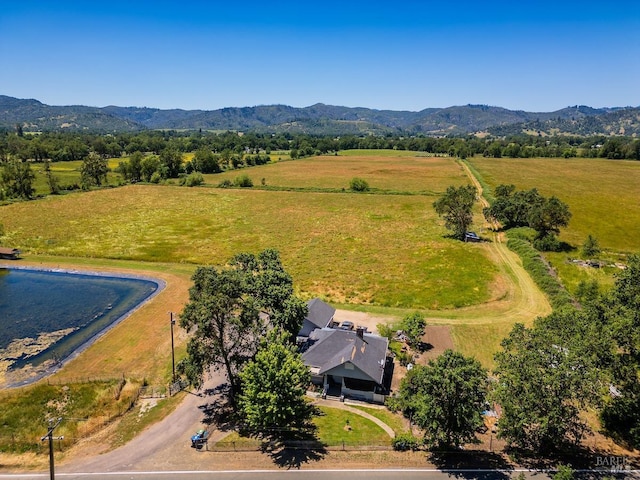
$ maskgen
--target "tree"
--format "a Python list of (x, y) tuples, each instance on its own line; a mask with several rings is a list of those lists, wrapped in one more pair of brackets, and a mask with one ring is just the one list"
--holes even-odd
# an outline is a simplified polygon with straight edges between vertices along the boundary
[(401, 382), (398, 402), (404, 414), (425, 431), (425, 443), (438, 448), (445, 447), (457, 447), (474, 440), (477, 428), (483, 424), (482, 411), (486, 409), (486, 397), (488, 385), (487, 374), (478, 361), (451, 350), (446, 350), (443, 354), (426, 366), (416, 365)]
[(120, 162), (118, 166), (118, 172), (122, 174), (125, 179), (133, 183), (138, 182), (142, 180), (142, 168), (143, 156), (141, 152), (137, 151), (132, 153), (128, 161), (124, 162)]
[(29, 163), (23, 161), (13, 160), (4, 164), (3, 169), (0, 175), (0, 185), (3, 185), (7, 196), (10, 198), (21, 198), (28, 199), (32, 198), (35, 192), (33, 185), (35, 179), (35, 175), (32, 170)]
[(598, 367), (609, 362), (606, 357), (611, 350), (611, 343), (597, 322), (593, 322), (588, 312), (567, 309), (536, 320), (532, 329), (517, 323), (502, 344), (503, 350), (495, 355), (498, 380), (494, 393), (495, 399), (502, 407), (503, 413), (499, 421), (499, 437), (506, 439), (511, 446), (542, 453), (568, 445), (574, 445), (580, 442), (588, 428), (579, 415), (580, 410), (589, 405), (595, 405), (602, 393), (602, 389), (606, 381)]
[(240, 374), (242, 392), (238, 400), (240, 414), (246, 425), (257, 436), (272, 436), (281, 437), (311, 428), (311, 419), (316, 409), (304, 398), (311, 379), (309, 370), (304, 364), (301, 356), (296, 350), (278, 330), (272, 330), (267, 340), (263, 341), (254, 359), (245, 365)]
[(195, 152), (194, 157), (192, 161), (192, 165), (195, 170), (205, 174), (210, 173), (217, 173), (222, 172), (217, 158), (210, 149), (206, 148), (200, 148)]
[(410, 346), (415, 349), (420, 346), (426, 325), (425, 317), (420, 312), (415, 312), (404, 317), (401, 323), (401, 328), (407, 337)]
[(191, 384), (197, 387), (201, 386), (203, 374), (211, 367), (224, 370), (230, 383), (229, 395), (232, 406), (236, 406), (236, 396), (240, 391), (239, 373), (246, 362), (253, 358), (256, 353), (259, 341), (271, 327), (280, 328), (291, 336), (293, 331), (298, 332), (307, 312), (305, 303), (293, 295), (292, 280), (282, 266), (278, 252), (274, 250), (265, 250), (257, 256), (247, 253), (237, 254), (224, 268), (199, 267), (193, 277), (194, 284), (190, 291), (190, 298), (180, 317), (181, 327), (195, 331), (187, 346), (187, 357), (180, 364), (179, 368)]
[(627, 268), (618, 274), (614, 288), (603, 300), (601, 304), (595, 307), (601, 318), (605, 318), (611, 329), (615, 351), (615, 357), (611, 367), (612, 381), (620, 394), (610, 399), (604, 407), (601, 416), (605, 428), (617, 437), (636, 448), (640, 447), (640, 384), (637, 379), (640, 371), (640, 255), (631, 255), (628, 260)]
[(529, 215), (529, 224), (537, 233), (537, 238), (541, 239), (551, 234), (558, 235), (560, 227), (566, 227), (571, 217), (568, 205), (563, 202), (553, 195), (542, 203), (531, 208)]
[(240, 389), (240, 381), (238, 375), (243, 365), (255, 355), (257, 340), (264, 334), (255, 300), (245, 294), (245, 277), (242, 272), (232, 268), (198, 267), (192, 278), (194, 283), (190, 290), (189, 301), (180, 316), (180, 325), (187, 331), (196, 330), (187, 345), (187, 356), (179, 365), (179, 371), (185, 375), (190, 384), (198, 388), (202, 385), (203, 374), (211, 367), (224, 370), (230, 385), (229, 397), (231, 404), (235, 407), (235, 398)]
[(367, 181), (361, 178), (355, 177), (350, 180), (350, 188), (352, 191), (361, 192), (369, 191), (369, 185)]
[(230, 265), (245, 274), (247, 292), (254, 298), (261, 312), (268, 320), (271, 326), (279, 329), (288, 335), (288, 339), (293, 343), (297, 334), (300, 330), (308, 311), (306, 303), (294, 294), (292, 277), (283, 267), (278, 251), (273, 249), (267, 249), (257, 255), (242, 253), (235, 256)]
[(50, 192), (53, 196), (60, 193), (60, 185), (58, 177), (52, 173), (50, 165), (50, 161), (44, 161), (44, 170)]
[(444, 195), (433, 204), (434, 209), (439, 216), (444, 218), (446, 228), (453, 231), (453, 236), (461, 240), (464, 239), (465, 233), (468, 231), (473, 219), (472, 210), (474, 204), (476, 200), (477, 189), (471, 185), (457, 187), (449, 186)]
[(601, 250), (600, 249), (599, 244), (596, 238), (589, 234), (582, 246), (582, 253), (584, 257), (589, 258), (597, 257)]
[(176, 150), (169, 148), (165, 148), (161, 153), (159, 159), (162, 173), (164, 178), (177, 178), (182, 171), (182, 154)]
[(151, 182), (151, 176), (159, 170), (160, 166), (160, 161), (156, 155), (148, 155), (143, 158), (141, 162), (141, 179), (147, 182)]
[(93, 185), (100, 186), (107, 180), (107, 174), (109, 170), (106, 159), (94, 152), (90, 152), (84, 159), (81, 166), (81, 178), (83, 186), (88, 187)]

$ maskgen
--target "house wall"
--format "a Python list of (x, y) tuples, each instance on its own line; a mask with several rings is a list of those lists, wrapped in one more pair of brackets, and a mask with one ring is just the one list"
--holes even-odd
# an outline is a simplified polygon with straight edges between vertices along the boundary
[(386, 397), (385, 395), (377, 394), (372, 391), (368, 391), (352, 390), (344, 386), (342, 388), (342, 394), (346, 397), (352, 398), (358, 400), (366, 401), (376, 403), (384, 404)]
[[(327, 375), (331, 375), (335, 377), (346, 377), (353, 378), (361, 380), (369, 381), (373, 380), (369, 376), (360, 370), (351, 363), (346, 361), (345, 363), (326, 372)], [(349, 369), (349, 366), (354, 367)]]

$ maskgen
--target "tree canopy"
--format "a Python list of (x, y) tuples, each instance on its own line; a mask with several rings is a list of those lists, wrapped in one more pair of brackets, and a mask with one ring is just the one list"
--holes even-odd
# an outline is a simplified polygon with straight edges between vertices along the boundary
[(454, 237), (462, 240), (473, 221), (472, 209), (476, 199), (477, 191), (475, 187), (471, 185), (457, 187), (449, 186), (443, 196), (432, 204), (437, 214), (445, 220), (445, 227), (453, 232)]
[(267, 340), (263, 340), (255, 358), (246, 364), (240, 373), (242, 391), (238, 400), (240, 416), (253, 434), (257, 436), (286, 437), (301, 431), (309, 430), (312, 425), (310, 421), (316, 409), (304, 398), (311, 379), (309, 370), (304, 364), (301, 356), (288, 341), (287, 336), (275, 329), (270, 332)]
[(482, 411), (486, 409), (486, 398), (488, 383), (487, 374), (478, 361), (451, 350), (446, 350), (443, 354), (426, 366), (416, 365), (401, 382), (398, 398), (398, 403), (403, 413), (425, 431), (425, 443), (436, 448), (445, 447), (457, 447), (474, 440), (477, 428), (483, 424)]
[(282, 266), (278, 252), (274, 250), (265, 250), (256, 256), (249, 253), (236, 254), (225, 267), (198, 267), (192, 278), (194, 283), (190, 290), (189, 301), (180, 316), (180, 326), (193, 333), (187, 345), (187, 356), (178, 367), (191, 384), (197, 387), (202, 385), (203, 377), (210, 367), (224, 370), (230, 385), (230, 400), (235, 407), (235, 397), (240, 391), (239, 373), (244, 365), (255, 356), (260, 340), (272, 326), (287, 332), (287, 338), (293, 340), (306, 315), (306, 305), (293, 294), (292, 280)]
[(107, 174), (109, 170), (106, 159), (94, 152), (90, 152), (84, 159), (81, 166), (81, 176), (83, 185), (86, 187), (94, 185), (101, 186), (103, 182), (106, 182)]

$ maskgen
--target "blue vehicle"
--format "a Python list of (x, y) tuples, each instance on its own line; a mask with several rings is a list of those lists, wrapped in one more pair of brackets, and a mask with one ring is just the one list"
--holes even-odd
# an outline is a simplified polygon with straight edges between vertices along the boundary
[(191, 438), (191, 447), (193, 448), (200, 449), (207, 443), (208, 433), (205, 429), (199, 429)]

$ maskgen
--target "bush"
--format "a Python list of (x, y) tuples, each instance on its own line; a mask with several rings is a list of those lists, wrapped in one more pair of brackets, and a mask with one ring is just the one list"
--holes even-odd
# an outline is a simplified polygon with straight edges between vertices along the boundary
[(151, 175), (150, 179), (150, 183), (159, 184), (162, 179), (162, 175), (157, 171), (156, 171)]
[(421, 443), (416, 437), (409, 433), (404, 433), (396, 436), (392, 441), (392, 445), (394, 450), (399, 451), (415, 451), (419, 449)]
[(203, 175), (199, 172), (191, 172), (186, 178), (184, 184), (185, 186), (190, 187), (202, 185), (204, 184), (204, 179)]
[(238, 187), (244, 188), (248, 188), (253, 187), (253, 183), (249, 176), (245, 174), (239, 176), (234, 179), (234, 185)]
[(218, 185), (218, 188), (229, 188), (234, 184), (228, 179), (224, 179), (226, 180), (222, 180)]
[(561, 245), (556, 235), (552, 233), (547, 233), (544, 237), (535, 239), (533, 244), (536, 249), (540, 251), (553, 252), (557, 252), (561, 250)]
[(369, 190), (370, 188), (367, 181), (363, 179), (356, 177), (355, 177), (351, 179), (350, 184), (350, 189), (354, 191), (360, 192), (364, 192)]

